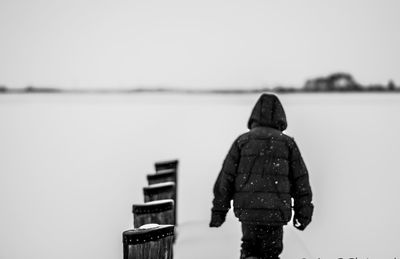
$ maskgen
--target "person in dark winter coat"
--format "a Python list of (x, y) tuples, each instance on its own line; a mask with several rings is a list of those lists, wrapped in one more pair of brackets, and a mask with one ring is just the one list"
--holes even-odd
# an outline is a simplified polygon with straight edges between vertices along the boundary
[(311, 221), (313, 212), (312, 193), (307, 169), (294, 139), (282, 133), (287, 127), (285, 112), (277, 96), (270, 94), (262, 94), (254, 107), (248, 122), (249, 131), (239, 136), (232, 145), (225, 159), (222, 167), (214, 186), (214, 195), (210, 227), (218, 227), (222, 225), (233, 200), (233, 207), (234, 213), (241, 223), (243, 235), (241, 249), (241, 258), (278, 258), (282, 251), (283, 226), (291, 220), (293, 208), (294, 212), (293, 225), (300, 230), (304, 230)]

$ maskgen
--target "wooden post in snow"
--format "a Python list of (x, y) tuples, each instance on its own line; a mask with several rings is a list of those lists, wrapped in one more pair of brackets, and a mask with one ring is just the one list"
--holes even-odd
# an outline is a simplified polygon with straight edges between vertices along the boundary
[(175, 183), (173, 182), (167, 182), (163, 183), (155, 184), (144, 187), (143, 188), (144, 197), (144, 201), (147, 202), (158, 200), (167, 199), (173, 199), (174, 201), (175, 191)]
[[(175, 184), (175, 196), (174, 200), (175, 204), (174, 203), (175, 219), (176, 226), (177, 224), (177, 211), (178, 205), (177, 207), (178, 195), (178, 176), (177, 169), (178, 161), (176, 160), (172, 162), (168, 162), (156, 163), (156, 170), (159, 169), (155, 174), (148, 174), (147, 177), (148, 184), (150, 185), (167, 182), (174, 182)], [(164, 169), (165, 166), (172, 166), (172, 168)], [(162, 170), (159, 168), (163, 168)]]
[(175, 221), (174, 201), (171, 199), (164, 199), (166, 200), (161, 200), (149, 202), (142, 204), (134, 204), (132, 207), (133, 216), (134, 220), (134, 228), (138, 228), (143, 225), (147, 224), (154, 223), (162, 225), (174, 225)]
[(155, 163), (155, 167), (156, 173), (163, 170), (170, 169), (175, 169), (175, 171), (177, 171), (179, 162), (178, 160), (171, 160), (167, 161), (160, 161)]
[(159, 200), (168, 199), (172, 199), (174, 202), (174, 225), (176, 225), (176, 186), (174, 182), (165, 182), (163, 183), (153, 184), (143, 188), (144, 198), (144, 202), (149, 202)]
[(149, 224), (141, 227), (141, 228), (130, 230), (123, 232), (123, 255), (124, 259), (172, 259), (173, 255), (174, 225), (165, 225)]
[(166, 169), (164, 170), (159, 171), (155, 174), (148, 174), (147, 177), (148, 183), (149, 185), (153, 184), (162, 183), (170, 181), (175, 183), (176, 185), (177, 175), (177, 171), (174, 169)]

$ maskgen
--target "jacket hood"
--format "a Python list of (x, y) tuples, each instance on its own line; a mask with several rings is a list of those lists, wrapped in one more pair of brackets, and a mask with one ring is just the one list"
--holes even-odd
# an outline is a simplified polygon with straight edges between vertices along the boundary
[(258, 126), (271, 127), (281, 131), (286, 130), (287, 126), (286, 116), (282, 105), (277, 96), (272, 94), (262, 94), (255, 105), (253, 109), (250, 117), (248, 123), (248, 128), (250, 129)]

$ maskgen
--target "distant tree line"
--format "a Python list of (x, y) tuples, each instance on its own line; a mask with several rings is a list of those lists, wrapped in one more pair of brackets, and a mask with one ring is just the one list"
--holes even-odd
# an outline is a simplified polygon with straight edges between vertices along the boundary
[(57, 88), (35, 87), (33, 86), (28, 86), (24, 88), (15, 89), (9, 88), (5, 87), (7, 86), (0, 85), (0, 93), (57, 93), (62, 92), (62, 90)]
[(307, 80), (303, 86), (299, 88), (298, 87), (278, 86), (272, 89), (267, 87), (261, 88), (224, 89), (209, 89), (207, 90), (187, 88), (189, 89), (163, 88), (144, 88), (122, 89), (95, 90), (81, 89), (69, 90), (65, 89), (28, 86), (20, 89), (12, 89), (5, 87), (7, 86), (0, 85), (0, 93), (131, 93), (154, 92), (166, 92), (194, 94), (204, 93), (225, 94), (236, 94), (257, 93), (269, 91), (284, 93), (307, 92), (400, 92), (400, 87), (395, 84), (393, 80), (390, 80), (386, 85), (378, 84), (362, 85), (355, 80), (351, 74), (342, 72), (338, 73), (334, 73), (327, 76), (318, 77)]
[(400, 87), (396, 86), (393, 80), (389, 80), (389, 82), (385, 85), (381, 84), (377, 84), (363, 85), (359, 83), (355, 80), (351, 74), (347, 73), (334, 73), (327, 76), (318, 77), (310, 79), (306, 81), (302, 88), (288, 87), (283, 86), (275, 87), (273, 90), (277, 92), (287, 93), (294, 92), (400, 92)]
[(298, 89), (290, 88), (285, 89), (281, 88), (277, 91), (284, 91), (286, 90), (310, 92), (372, 92), (395, 91), (400, 91), (400, 87), (399, 89), (391, 79), (386, 85), (380, 84), (362, 85), (355, 80), (351, 74), (347, 73), (334, 73), (327, 76), (322, 77), (318, 77), (311, 79), (307, 80), (302, 88)]

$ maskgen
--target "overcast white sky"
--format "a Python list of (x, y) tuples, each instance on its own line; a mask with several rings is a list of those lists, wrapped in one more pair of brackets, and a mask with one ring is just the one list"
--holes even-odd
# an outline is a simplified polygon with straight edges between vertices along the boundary
[(140, 86), (193, 87), (256, 87), (280, 84), (301, 86), (307, 78), (339, 71), (351, 72), (360, 83), (386, 83), (390, 78), (400, 85), (400, 0), (200, 0), (111, 0), (0, 0), (0, 83), (12, 87), (31, 85), (69, 87), (136, 87)]

